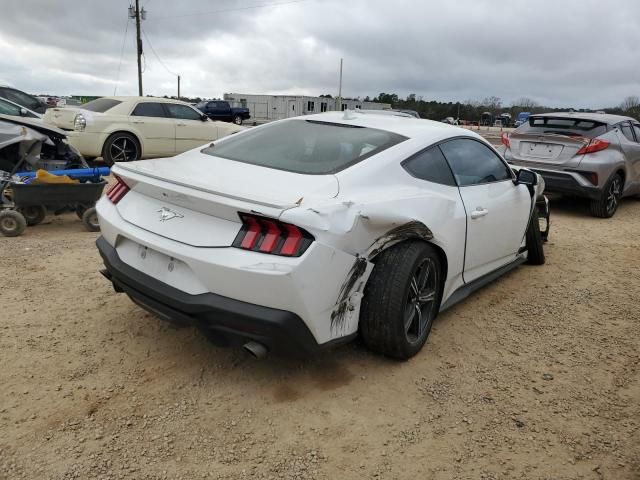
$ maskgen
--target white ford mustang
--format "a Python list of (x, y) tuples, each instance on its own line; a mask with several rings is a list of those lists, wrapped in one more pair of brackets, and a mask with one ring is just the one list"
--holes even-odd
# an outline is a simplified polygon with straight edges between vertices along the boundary
[(361, 335), (366, 345), (378, 353), (401, 359), (412, 357), (425, 343), (435, 316), (476, 289), (523, 262), (545, 263), (538, 211), (548, 220), (548, 210), (541, 178), (525, 168), (515, 172), (484, 139), (470, 131), (436, 122), (371, 113), (333, 112), (277, 121), (227, 137), (205, 147), (167, 159), (116, 164), (113, 171), (118, 180), (97, 206), (102, 235), (96, 242), (107, 268), (103, 272), (118, 292), (125, 292), (134, 302), (165, 320), (199, 327), (208, 337), (226, 344), (239, 344), (258, 356), (271, 349), (307, 353)]

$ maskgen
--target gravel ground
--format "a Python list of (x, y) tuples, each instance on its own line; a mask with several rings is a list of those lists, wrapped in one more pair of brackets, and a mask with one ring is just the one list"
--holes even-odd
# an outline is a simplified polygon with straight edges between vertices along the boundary
[(589, 218), (585, 205), (561, 199), (553, 203), (552, 239), (547, 245), (547, 265), (540, 267), (522, 266), (439, 317), (425, 349), (411, 361), (399, 363), (372, 355), (356, 342), (303, 362), (270, 356), (258, 362), (241, 351), (216, 348), (192, 329), (175, 330), (154, 319), (121, 295), (115, 294), (97, 271), (101, 264), (93, 243), (95, 239), (72, 214), (50, 219), (19, 238), (0, 238), (0, 383), (0, 479), (187, 479), (206, 478), (309, 479), (360, 478), (415, 479), (640, 479), (640, 328), (640, 200), (626, 200), (613, 220)]

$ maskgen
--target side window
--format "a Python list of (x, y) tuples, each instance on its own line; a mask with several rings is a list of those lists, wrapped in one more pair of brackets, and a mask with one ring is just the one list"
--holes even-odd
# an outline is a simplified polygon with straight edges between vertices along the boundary
[(459, 186), (464, 186), (509, 180), (513, 178), (511, 171), (503, 161), (488, 147), (478, 141), (469, 139), (456, 139), (444, 143), (440, 145), (442, 152), (448, 161)]
[(162, 104), (158, 103), (146, 102), (142, 102), (136, 106), (131, 114), (133, 116), (156, 117), (167, 117)]
[(20, 116), (20, 107), (12, 104), (4, 100), (0, 100), (0, 114), (8, 115), (13, 116)]
[(414, 155), (402, 163), (403, 168), (409, 172), (414, 177), (431, 182), (451, 186), (457, 186), (450, 168), (446, 160), (439, 147), (435, 146)]
[(635, 140), (633, 134), (632, 129), (628, 122), (624, 122), (620, 124), (619, 125), (620, 129), (624, 136), (630, 141), (635, 142)]
[(635, 135), (638, 143), (640, 143), (640, 124), (635, 124), (634, 123), (633, 128), (635, 132)]
[(169, 112), (171, 117), (178, 119), (195, 120), (200, 120), (201, 118), (199, 113), (193, 109), (185, 105), (167, 103), (165, 105)]

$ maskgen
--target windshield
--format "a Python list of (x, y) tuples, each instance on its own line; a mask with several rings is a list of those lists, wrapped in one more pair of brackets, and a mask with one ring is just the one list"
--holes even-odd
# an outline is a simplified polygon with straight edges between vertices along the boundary
[(210, 155), (275, 169), (305, 174), (331, 174), (346, 168), (405, 140), (406, 137), (387, 131), (355, 126), (308, 120), (292, 120), (264, 126), (230, 138), (212, 147), (205, 148), (202, 152)]
[(528, 120), (517, 128), (514, 133), (533, 134), (557, 134), (571, 136), (582, 136), (590, 138), (595, 138), (607, 132), (607, 124), (596, 121), (577, 118), (555, 117), (542, 117), (530, 116)]
[(117, 100), (105, 98), (99, 98), (82, 105), (83, 109), (95, 112), (103, 113), (118, 105), (123, 102)]

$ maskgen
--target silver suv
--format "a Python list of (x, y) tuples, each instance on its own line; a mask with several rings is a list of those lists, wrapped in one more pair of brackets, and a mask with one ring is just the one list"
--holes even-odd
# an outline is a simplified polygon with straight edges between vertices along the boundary
[(564, 112), (533, 115), (510, 134), (503, 134), (502, 141), (506, 148), (503, 156), (510, 163), (534, 170), (545, 179), (546, 191), (574, 195), (590, 199), (590, 209), (593, 216), (605, 218), (613, 217), (621, 198), (640, 194), (640, 123), (631, 117), (596, 113)]

